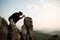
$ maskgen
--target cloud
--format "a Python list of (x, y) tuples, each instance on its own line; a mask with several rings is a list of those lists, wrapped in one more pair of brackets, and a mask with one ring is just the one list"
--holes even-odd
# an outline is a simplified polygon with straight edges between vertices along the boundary
[(37, 5), (28, 5), (28, 9), (30, 10), (34, 9), (32, 10), (37, 10), (41, 8)]
[[(1, 10), (1, 12), (2, 13), (1, 16), (3, 16), (6, 17), (6, 20), (9, 17), (9, 15), (11, 15), (13, 13), (20, 10), (23, 11), (26, 14), (26, 16), (28, 15), (28, 16), (31, 16), (33, 18), (33, 24), (34, 24), (34, 27), (35, 29), (39, 29), (39, 30), (60, 30), (60, 27), (59, 26), (60, 26), (60, 0), (34, 0), (32, 1), (32, 0), (13, 0), (13, 1), (12, 0), (8, 1), (6, 0), (6, 1), (3, 1), (3, 4), (2, 5), (3, 5), (3, 7), (1, 7), (2, 10)], [(19, 22), (19, 23), (16, 24), (19, 25), (22, 24), (23, 22), (22, 23)], [(14, 4), (16, 4), (14, 5)], [(6, 14), (8, 14), (6, 15)], [(4, 4), (4, 5), (3, 4)], [(26, 8), (27, 7), (27, 8)], [(57, 29), (56, 29), (57, 28)]]
[[(60, 20), (60, 16), (59, 15), (60, 15), (60, 11), (59, 11), (60, 10), (60, 3), (59, 3), (60, 1), (59, 0), (39, 0), (37, 3), (34, 4), (30, 4), (27, 7), (31, 14), (31, 15), (34, 15), (32, 16), (34, 20), (34, 24), (36, 29), (45, 29), (45, 30), (58, 30), (58, 28), (60, 28), (59, 26), (60, 26), (60, 21), (59, 21)], [(38, 28), (36, 26), (38, 26)], [(41, 2), (39, 3), (39, 2)], [(37, 17), (36, 16), (37, 16)], [(58, 27), (57, 27), (58, 26)], [(48, 29), (47, 29), (48, 28)], [(57, 29), (56, 29), (57, 28)]]

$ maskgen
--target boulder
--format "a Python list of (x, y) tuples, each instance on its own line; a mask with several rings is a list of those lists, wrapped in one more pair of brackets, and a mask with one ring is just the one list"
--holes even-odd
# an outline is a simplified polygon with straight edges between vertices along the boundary
[[(8, 40), (20, 40), (20, 31), (16, 26), (16, 25), (13, 20), (12, 18), (11, 21), (8, 27), (9, 31), (8, 29), (9, 33), (8, 31)], [(11, 28), (11, 29), (10, 30), (10, 28)]]
[(22, 31), (23, 39), (26, 40), (33, 40), (33, 29), (32, 18), (28, 17), (25, 17), (24, 20), (24, 25), (22, 27)]
[(0, 40), (6, 40), (7, 38), (8, 30), (7, 26), (8, 28), (8, 25), (5, 19), (1, 17), (0, 18)]

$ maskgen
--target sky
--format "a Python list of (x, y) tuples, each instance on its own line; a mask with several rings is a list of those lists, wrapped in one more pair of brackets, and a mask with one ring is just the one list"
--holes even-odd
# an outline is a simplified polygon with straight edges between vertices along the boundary
[[(11, 15), (16, 12), (20, 12), (19, 11), (23, 12), (23, 14), (32, 18), (33, 20), (33, 26), (34, 30), (42, 30), (46, 31), (44, 30), (49, 31), (60, 31), (60, 0), (0, 0), (0, 16), (4, 17), (7, 21), (9, 24), (8, 19), (8, 17)], [(22, 19), (18, 21), (16, 25), (19, 27), (17, 28), (22, 28), (20, 26), (24, 25), (23, 24), (23, 19)]]

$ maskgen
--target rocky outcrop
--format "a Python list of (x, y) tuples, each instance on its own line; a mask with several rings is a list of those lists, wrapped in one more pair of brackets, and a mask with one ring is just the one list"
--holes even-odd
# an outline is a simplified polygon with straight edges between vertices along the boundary
[(8, 25), (5, 19), (1, 17), (0, 18), (0, 40), (6, 40), (8, 32), (8, 27), (7, 29)]
[(33, 29), (32, 18), (28, 17), (25, 17), (24, 20), (24, 25), (22, 27), (22, 31), (23, 39), (26, 40), (33, 40)]
[(29, 17), (25, 17), (24, 20), (24, 25), (22, 26), (22, 30), (19, 30), (16, 26), (16, 25), (13, 20), (12, 18), (11, 21), (9, 25), (8, 24), (4, 18), (0, 17), (0, 40), (33, 40), (33, 29), (32, 18)]
[(16, 26), (16, 25), (13, 21), (13, 19), (11, 19), (11, 21), (9, 25), (8, 26), (8, 36), (7, 40), (20, 40), (20, 31)]

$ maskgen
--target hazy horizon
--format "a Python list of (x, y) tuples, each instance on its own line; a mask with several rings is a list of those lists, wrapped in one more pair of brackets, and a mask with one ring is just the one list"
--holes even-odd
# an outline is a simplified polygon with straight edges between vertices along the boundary
[[(26, 14), (24, 15), (31, 17), (33, 20), (33, 24), (34, 30), (40, 30), (53, 31), (60, 31), (60, 0), (0, 0), (0, 16), (4, 17), (7, 21), (8, 21), (8, 17), (11, 15), (15, 12), (19, 12), (20, 11), (24, 13), (22, 14)], [(19, 21), (18, 21), (17, 25), (18, 27), (19, 29), (21, 25), (22, 27), (23, 23), (23, 19)], [(10, 22), (8, 22), (8, 23), (9, 23)]]

